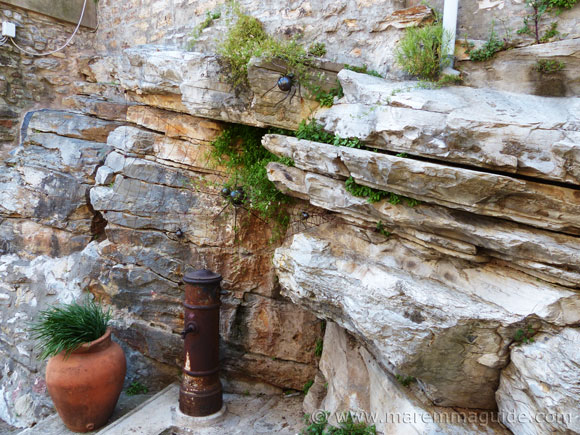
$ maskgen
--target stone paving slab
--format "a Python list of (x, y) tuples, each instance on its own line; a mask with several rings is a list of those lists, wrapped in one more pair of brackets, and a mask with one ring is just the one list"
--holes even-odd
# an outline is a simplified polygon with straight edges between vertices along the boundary
[(180, 415), (178, 408), (179, 384), (173, 384), (113, 424), (100, 431), (97, 435), (124, 435), (128, 434), (149, 435), (171, 435), (194, 434), (198, 435), (275, 434), (281, 434), (285, 435), (298, 434), (303, 426), (302, 395), (290, 397), (284, 396), (261, 396), (230, 394), (224, 394), (224, 400), (226, 407), (225, 414), (215, 419), (202, 418), (198, 419)]

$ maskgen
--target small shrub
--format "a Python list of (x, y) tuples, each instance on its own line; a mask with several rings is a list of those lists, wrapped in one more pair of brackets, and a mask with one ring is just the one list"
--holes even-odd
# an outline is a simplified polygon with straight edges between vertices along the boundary
[(149, 391), (148, 387), (144, 385), (138, 381), (133, 381), (130, 385), (126, 390), (127, 395), (132, 396), (142, 394), (147, 394)]
[(288, 214), (284, 205), (290, 203), (290, 198), (277, 190), (274, 184), (268, 179), (266, 167), (269, 162), (279, 162), (293, 167), (291, 159), (278, 157), (262, 147), (261, 142), (263, 136), (271, 131), (254, 127), (232, 124), (225, 128), (221, 135), (212, 142), (213, 148), (211, 156), (216, 164), (225, 166), (227, 172), (229, 176), (228, 187), (238, 186), (243, 188), (246, 195), (246, 203), (248, 207), (254, 210), (266, 221), (273, 219), (279, 225), (275, 230), (282, 231), (289, 218)]
[(559, 61), (544, 59), (540, 59), (542, 60), (538, 60), (534, 66), (534, 69), (538, 72), (544, 74), (549, 74), (561, 71), (565, 68), (565, 64), (563, 62)]
[(444, 57), (448, 47), (448, 38), (444, 37), (444, 30), (441, 23), (437, 22), (434, 24), (421, 27), (411, 27), (406, 30), (404, 35), (395, 51), (396, 61), (402, 68), (406, 72), (414, 76), (429, 80), (437, 78), (440, 72), (441, 68), (449, 64), (449, 60)]
[(260, 51), (260, 47), (269, 37), (258, 20), (235, 10), (237, 21), (229, 30), (225, 38), (218, 47), (217, 51), (223, 58), (228, 65), (230, 78), (232, 85), (236, 88), (247, 85), (247, 70), (249, 61), (254, 55)]
[(326, 55), (327, 51), (325, 44), (320, 42), (316, 42), (316, 43), (311, 44), (308, 49), (308, 53), (313, 56), (318, 57), (322, 57)]

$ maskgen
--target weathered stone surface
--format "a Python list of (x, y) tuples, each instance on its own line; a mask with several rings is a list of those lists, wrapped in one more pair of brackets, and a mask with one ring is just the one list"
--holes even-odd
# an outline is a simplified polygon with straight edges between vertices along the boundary
[(410, 27), (414, 27), (427, 24), (433, 21), (434, 18), (432, 8), (422, 4), (410, 8), (397, 10), (383, 20), (376, 24), (372, 31), (377, 32), (381, 32), (387, 30), (390, 26), (399, 29), (404, 29)]
[(28, 125), (28, 133), (39, 132), (52, 133), (61, 136), (97, 142), (106, 142), (109, 133), (120, 125), (118, 122), (111, 122), (96, 118), (64, 111), (48, 110), (42, 110), (31, 113)]
[(196, 140), (204, 142), (211, 142), (221, 133), (222, 127), (221, 123), (206, 119), (194, 117), (178, 113), (169, 112), (157, 109), (151, 107), (135, 105), (128, 108), (127, 113), (127, 120), (147, 128), (164, 133), (167, 137), (184, 139), (191, 141)]
[[(535, 45), (503, 51), (497, 54), (490, 60), (483, 63), (479, 62), (460, 62), (461, 68), (465, 74), (467, 84), (481, 88), (489, 88), (512, 92), (518, 92), (543, 96), (563, 97), (580, 95), (580, 38), (575, 39), (566, 39), (549, 43)], [(537, 71), (537, 65), (540, 60), (551, 61), (557, 63), (561, 62), (565, 65), (562, 70), (551, 73), (544, 73)]]
[(315, 356), (314, 352), (316, 341), (320, 336), (320, 321), (310, 312), (300, 309), (287, 301), (275, 300), (252, 294), (247, 294), (237, 309), (236, 317), (230, 328), (228, 340), (260, 354), (284, 360), (289, 360), (307, 364), (314, 363)]
[(552, 98), (513, 94), (484, 89), (453, 87), (438, 89), (421, 89), (413, 82), (392, 82), (342, 69), (339, 76), (346, 97), (328, 110), (319, 113), (318, 117), (327, 129), (343, 137), (358, 137), (370, 146), (391, 151), (484, 168), (576, 184), (580, 184), (580, 152), (578, 146), (580, 142), (580, 101), (576, 98)]
[(319, 315), (335, 321), (370, 345), (373, 353), (391, 372), (414, 376), (419, 379), (428, 397), (437, 405), (491, 409), (495, 407), (494, 392), (499, 381), (500, 369), (508, 363), (508, 348), (516, 329), (530, 318), (561, 325), (575, 324), (579, 319), (580, 295), (562, 288), (539, 282), (523, 274), (491, 264), (480, 265), (448, 257), (405, 240), (388, 239), (379, 244), (371, 243), (363, 233), (359, 236), (347, 226), (325, 228), (319, 227), (314, 231), (294, 236), (292, 244), (276, 251), (274, 261), (284, 293), (296, 303), (315, 311)]
[[(276, 154), (292, 158), (298, 168), (327, 175), (352, 176), (357, 183), (417, 199), (426, 202), (463, 210), (482, 215), (494, 216), (543, 228), (576, 234), (580, 234), (580, 196), (577, 190), (516, 179), (506, 176), (486, 173), (367, 151), (302, 140), (290, 137), (267, 135), (263, 141), (265, 147)], [(319, 161), (332, 162), (318, 165)]]
[[(137, 93), (131, 97), (136, 101), (166, 109), (182, 112), (201, 117), (262, 127), (269, 125), (283, 128), (296, 129), (301, 120), (310, 114), (318, 106), (317, 102), (303, 99), (296, 88), (296, 97), (284, 104), (276, 105), (285, 95), (277, 90), (266, 92), (276, 86), (278, 78), (286, 72), (284, 65), (262, 63), (259, 59), (253, 59), (248, 69), (249, 89), (238, 92), (232, 88), (223, 66), (215, 55), (180, 51), (156, 46), (140, 46), (125, 50), (119, 60), (116, 75), (124, 89)], [(323, 89), (330, 89), (336, 85), (336, 75), (341, 66), (328, 62), (319, 62), (312, 74)]]
[[(423, 204), (413, 207), (391, 204), (386, 200), (371, 205), (365, 198), (354, 197), (345, 189), (344, 182), (320, 175), (305, 172), (297, 168), (291, 168), (278, 164), (268, 164), (269, 177), (281, 190), (293, 196), (310, 201), (314, 205), (331, 211), (340, 213), (342, 217), (374, 229), (379, 221), (390, 231), (402, 236), (409, 235), (420, 236), (414, 238), (428, 242), (428, 246), (435, 249), (439, 247), (447, 249), (446, 254), (465, 259), (464, 253), (472, 253), (467, 246), (460, 243), (465, 242), (493, 257), (507, 262), (508, 267), (519, 268), (527, 273), (571, 287), (578, 287), (578, 280), (566, 280), (567, 270), (577, 274), (580, 270), (580, 243), (576, 237), (539, 230), (501, 220), (448, 209), (443, 207)], [(542, 272), (541, 276), (536, 274), (539, 268)], [(419, 235), (414, 231), (420, 231), (424, 235)]]
[[(312, 404), (304, 411), (311, 414), (320, 409), (330, 412), (330, 421), (336, 425), (339, 418), (343, 418), (350, 410), (358, 422), (362, 421), (369, 425), (374, 424), (378, 432), (384, 434), (437, 433), (488, 434), (508, 434), (507, 430), (497, 423), (497, 418), (492, 421), (492, 412), (481, 412), (439, 407), (434, 407), (424, 400), (418, 387), (413, 382), (406, 388), (399, 384), (392, 375), (388, 374), (365, 348), (343, 329), (330, 321), (327, 326), (324, 342), (324, 348), (320, 364), (322, 375), (309, 391), (305, 401)], [(319, 387), (323, 387), (322, 401), (311, 400)]]
[(578, 412), (578, 399), (580, 395), (580, 355), (579, 351), (580, 331), (576, 328), (565, 328), (560, 331), (536, 335), (533, 343), (513, 347), (511, 353), (511, 362), (502, 372), (499, 388), (496, 394), (502, 422), (515, 433), (522, 434), (565, 433), (580, 433), (580, 416)]

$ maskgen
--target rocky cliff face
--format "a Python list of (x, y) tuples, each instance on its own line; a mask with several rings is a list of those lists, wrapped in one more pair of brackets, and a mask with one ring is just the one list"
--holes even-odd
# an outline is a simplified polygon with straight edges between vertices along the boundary
[[(385, 80), (345, 70), (338, 64), (322, 60), (312, 64), (326, 90), (340, 80), (345, 95), (327, 110), (314, 101), (298, 98), (277, 104), (285, 94), (271, 89), (285, 68), (253, 58), (248, 71), (249, 89), (234, 93), (217, 55), (158, 46), (140, 46), (93, 58), (81, 68), (85, 79), (66, 100), (67, 110), (32, 111), (24, 119), (20, 146), (6, 159), (0, 177), (0, 301), (2, 308), (0, 418), (20, 426), (31, 425), (51, 407), (43, 389), (42, 364), (35, 359), (26, 326), (43, 307), (91, 293), (115, 309), (115, 333), (129, 355), (130, 380), (138, 379), (154, 388), (176, 378), (181, 364), (182, 295), (181, 278), (189, 268), (207, 267), (224, 275), (221, 335), (222, 364), (229, 389), (277, 392), (287, 388), (301, 390), (307, 381), (315, 380), (304, 405), (308, 412), (326, 408), (335, 420), (341, 411), (357, 411), (384, 433), (508, 433), (579, 432), (578, 405), (580, 298), (580, 101), (577, 96), (577, 38), (504, 52), (481, 68), (465, 64), (470, 86), (427, 90), (412, 82)], [(327, 214), (323, 224), (290, 231), (280, 247), (269, 244), (273, 228), (243, 208), (236, 208), (220, 196), (224, 169), (207, 160), (211, 144), (227, 123), (294, 129), (310, 115), (332, 134), (361, 139), (364, 148), (341, 147), (279, 135), (265, 135), (262, 145), (277, 155), (293, 159), (294, 167), (270, 163), (267, 174), (280, 190), (299, 199), (297, 209), (308, 206)], [(428, 18), (421, 10), (398, 13), (388, 10), (376, 30), (358, 29), (358, 19), (343, 19), (340, 32), (354, 33), (352, 57), (364, 32), (377, 33), (368, 42), (370, 48), (386, 34), (396, 37), (404, 27)], [(545, 93), (545, 76), (496, 80), (495, 74), (517, 63), (530, 70), (537, 58), (564, 59), (571, 66), (557, 76), (564, 86)], [(306, 1), (284, 11), (291, 25), (303, 12), (306, 25), (320, 11)], [(393, 195), (375, 203), (354, 194), (345, 181)], [(471, 12), (521, 6), (500, 1), (463, 6)], [(325, 16), (331, 24), (353, 7), (339, 2)], [(328, 320), (320, 362), (313, 352), (322, 336), (320, 319)], [(357, 2), (367, 15), (382, 2)], [(392, 54), (390, 49), (376, 63), (383, 66)], [(144, 38), (157, 41), (167, 39), (161, 34)], [(569, 27), (570, 12), (562, 24)]]

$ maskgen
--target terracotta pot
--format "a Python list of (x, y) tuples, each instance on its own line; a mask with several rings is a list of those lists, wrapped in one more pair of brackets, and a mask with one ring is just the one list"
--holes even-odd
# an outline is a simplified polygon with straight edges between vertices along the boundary
[(66, 426), (71, 430), (77, 432), (87, 432), (104, 426), (112, 415), (123, 386), (126, 370), (126, 362), (124, 353), (120, 346), (111, 340), (111, 329), (106, 332), (102, 337), (92, 342), (84, 344), (66, 358), (62, 352), (48, 361), (46, 372), (46, 382), (48, 390), (59, 415)]

